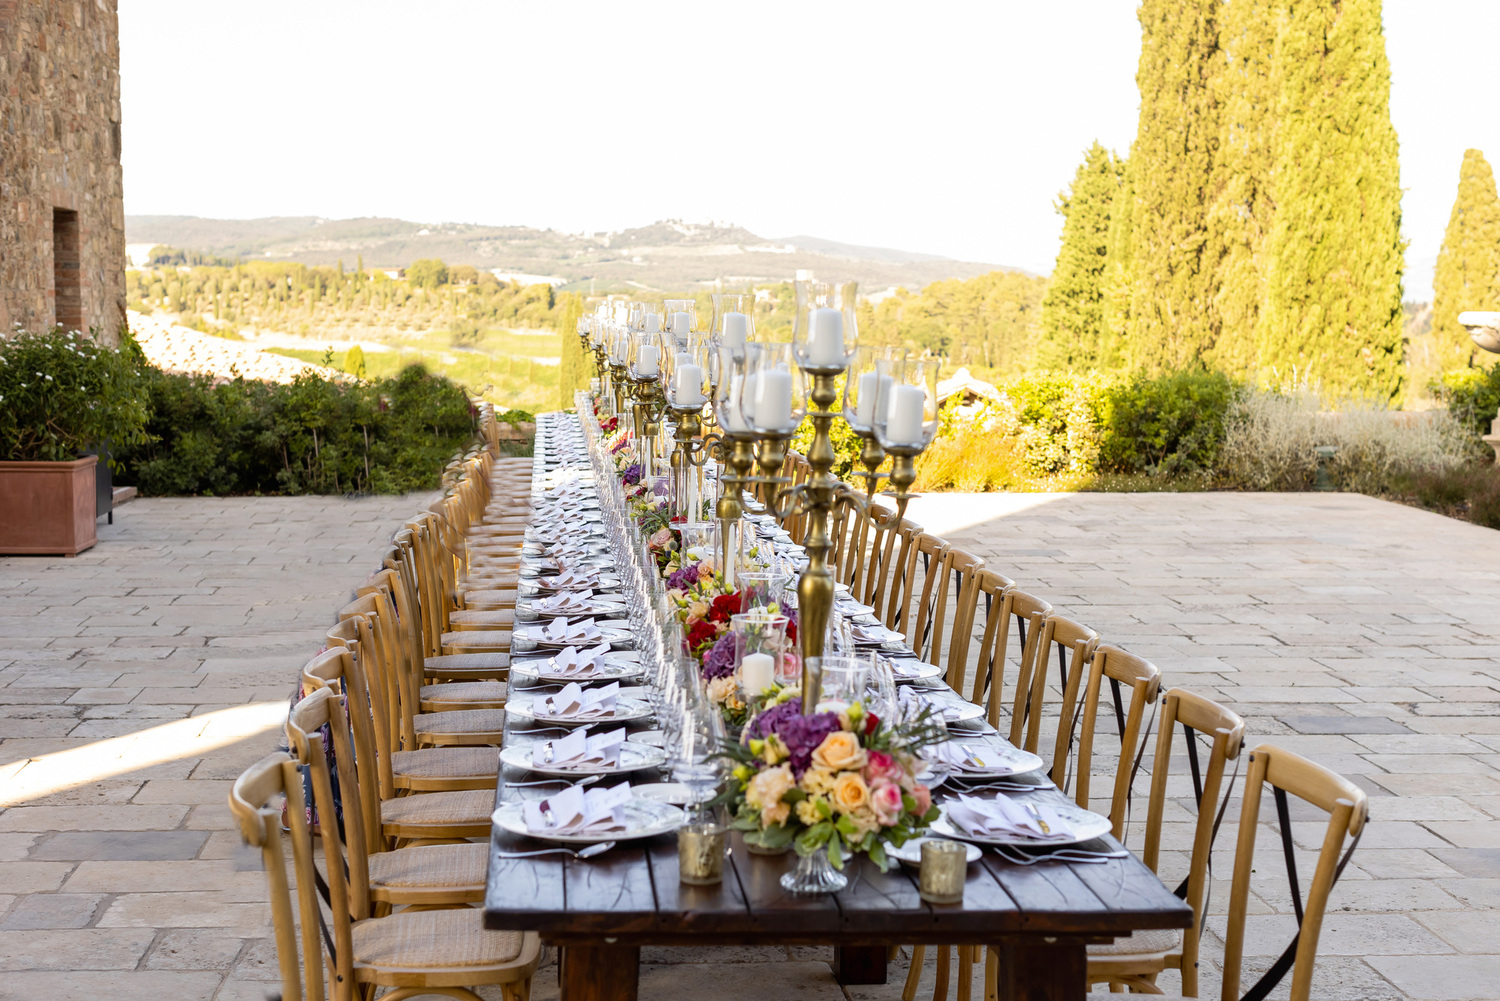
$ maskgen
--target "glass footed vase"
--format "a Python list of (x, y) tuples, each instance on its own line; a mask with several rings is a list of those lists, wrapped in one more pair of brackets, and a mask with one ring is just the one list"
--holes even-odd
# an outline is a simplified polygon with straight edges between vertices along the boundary
[(795, 870), (781, 875), (780, 883), (784, 890), (798, 894), (818, 894), (838, 892), (848, 885), (848, 877), (834, 868), (825, 850), (820, 849), (806, 856), (800, 856)]

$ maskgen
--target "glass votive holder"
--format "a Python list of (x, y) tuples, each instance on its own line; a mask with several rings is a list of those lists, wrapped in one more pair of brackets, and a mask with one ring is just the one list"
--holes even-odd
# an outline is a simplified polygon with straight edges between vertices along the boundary
[(919, 893), (921, 899), (929, 903), (950, 904), (962, 902), (967, 873), (967, 846), (959, 842), (942, 839), (926, 839), (921, 846)]
[(691, 885), (713, 885), (722, 881), (727, 833), (727, 827), (715, 824), (688, 824), (678, 829), (679, 866), (680, 882)]

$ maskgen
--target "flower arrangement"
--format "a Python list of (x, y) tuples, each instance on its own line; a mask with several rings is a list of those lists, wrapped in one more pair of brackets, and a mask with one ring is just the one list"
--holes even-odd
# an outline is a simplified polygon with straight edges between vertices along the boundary
[(916, 780), (918, 749), (943, 739), (928, 710), (910, 720), (888, 724), (856, 702), (845, 708), (802, 715), (800, 695), (790, 688), (782, 690), (744, 729), (740, 742), (727, 744), (725, 754), (736, 763), (725, 799), (735, 812), (734, 825), (751, 845), (772, 850), (793, 846), (801, 856), (825, 850), (833, 866), (841, 869), (846, 853), (865, 852), (882, 870), (890, 865), (883, 846), (888, 842), (896, 846), (921, 833), (939, 815), (927, 786)]

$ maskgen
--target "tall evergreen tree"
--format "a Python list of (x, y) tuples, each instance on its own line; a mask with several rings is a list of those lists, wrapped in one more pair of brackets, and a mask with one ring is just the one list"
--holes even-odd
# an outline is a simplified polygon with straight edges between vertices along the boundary
[(1500, 310), (1500, 203), (1492, 170), (1480, 150), (1470, 149), (1464, 153), (1457, 194), (1435, 269), (1432, 329), (1440, 370), (1472, 365), (1480, 350), (1457, 321), (1457, 314), (1466, 310)]
[(576, 391), (587, 388), (592, 374), (592, 359), (586, 355), (576, 333), (577, 324), (583, 313), (583, 297), (577, 293), (564, 293), (560, 298), (561, 309), (557, 324), (562, 337), (562, 349), (559, 376), (558, 404), (561, 409), (574, 407), (574, 395)]
[(1121, 185), (1123, 163), (1096, 140), (1085, 154), (1068, 193), (1060, 194), (1056, 209), (1064, 218), (1062, 242), (1042, 306), (1040, 339), (1035, 363), (1046, 369), (1098, 368), (1105, 334), (1103, 315), (1103, 276), (1108, 250), (1111, 209)]
[(1219, 38), (1222, 60), (1211, 81), (1220, 111), (1220, 133), (1211, 188), (1214, 198), (1209, 210), (1208, 227), (1215, 245), (1211, 253), (1217, 260), (1218, 284), (1213, 305), (1221, 326), (1211, 361), (1219, 367), (1243, 376), (1253, 373), (1258, 364), (1256, 335), (1265, 296), (1264, 239), (1274, 212), (1269, 192), (1276, 93), (1271, 68), (1283, 5), (1269, 0), (1234, 0), (1221, 8)]
[(1390, 78), (1383, 37), (1380, 0), (1282, 0), (1286, 14), (1272, 61), (1277, 97), (1271, 192), (1276, 214), (1266, 238), (1266, 301), (1258, 347), (1261, 368), (1295, 369), (1330, 389), (1394, 399), (1402, 387), (1402, 330), (1401, 281), (1404, 245), (1400, 233), (1400, 192), (1397, 139), (1389, 114)]
[(1219, 323), (1214, 306), (1217, 278), (1216, 244), (1208, 238), (1208, 214), (1220, 117), (1211, 77), (1219, 65), (1218, 22), (1222, 0), (1142, 0), (1137, 13), (1142, 27), (1142, 47), (1137, 76), (1140, 98), (1138, 133), (1131, 152), (1135, 184), (1132, 248), (1131, 361), (1153, 371), (1199, 365), (1218, 339)]
[(1132, 253), (1136, 199), (1133, 158), (1123, 161), (1121, 185), (1117, 191), (1112, 205), (1105, 267), (1102, 278), (1102, 319), (1104, 330), (1101, 342), (1100, 363), (1102, 368), (1116, 368), (1125, 364), (1128, 355), (1134, 271)]

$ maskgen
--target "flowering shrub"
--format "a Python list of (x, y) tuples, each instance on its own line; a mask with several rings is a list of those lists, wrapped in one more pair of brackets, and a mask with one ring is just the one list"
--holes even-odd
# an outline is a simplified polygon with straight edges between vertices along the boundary
[(68, 461), (78, 458), (81, 451), (112, 442), (117, 453), (121, 447), (146, 441), (145, 429), (150, 415), (142, 385), (140, 352), (126, 333), (121, 349), (108, 348), (77, 332), (67, 333), (60, 330), (45, 334), (18, 333), (8, 339), (0, 338), (0, 461)]
[(736, 762), (727, 799), (735, 812), (734, 828), (744, 832), (747, 843), (769, 849), (793, 846), (804, 856), (824, 849), (835, 867), (842, 868), (845, 852), (865, 852), (881, 869), (888, 866), (884, 843), (898, 846), (924, 830), (938, 815), (928, 787), (916, 780), (917, 749), (942, 738), (928, 711), (908, 722), (892, 726), (855, 703), (842, 710), (803, 714), (801, 699), (783, 691), (776, 701), (747, 723), (740, 742), (727, 744), (725, 754)]

